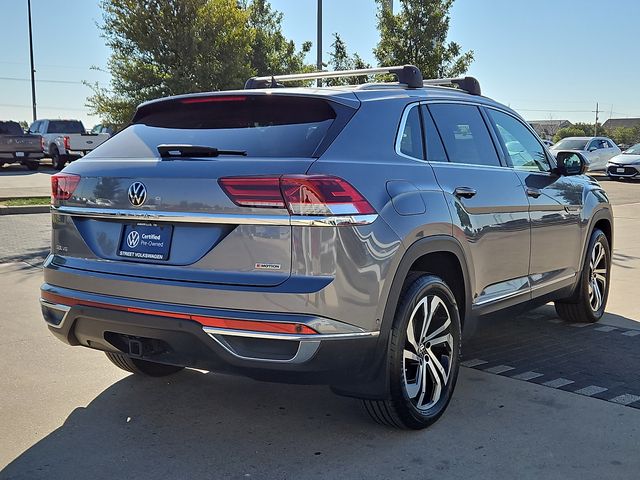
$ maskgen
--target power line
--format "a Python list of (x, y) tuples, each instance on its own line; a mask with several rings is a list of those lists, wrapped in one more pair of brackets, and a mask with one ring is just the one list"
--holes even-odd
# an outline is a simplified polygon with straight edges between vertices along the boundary
[[(84, 85), (83, 82), (77, 81), (58, 80), (42, 79), (38, 79), (37, 82), (49, 83), (62, 84), (71, 84), (78, 85), (76, 84)], [(11, 81), (32, 81), (27, 78), (13, 77), (0, 77), (0, 80)]]
[[(38, 105), (39, 109), (58, 110), (81, 111), (85, 112), (89, 109), (86, 108), (78, 108), (63, 106), (44, 106)], [(30, 108), (32, 105), (20, 104), (0, 104), (0, 107), (26, 108)]]

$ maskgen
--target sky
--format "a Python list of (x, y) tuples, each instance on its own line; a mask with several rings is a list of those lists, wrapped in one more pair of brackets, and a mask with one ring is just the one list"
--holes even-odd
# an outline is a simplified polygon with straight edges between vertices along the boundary
[[(449, 40), (458, 42), (464, 50), (474, 50), (475, 59), (467, 73), (479, 78), (484, 94), (517, 110), (528, 120), (547, 119), (564, 119), (593, 122), (598, 102), (601, 122), (609, 118), (640, 117), (640, 95), (637, 88), (640, 71), (638, 31), (640, 16), (640, 0), (536, 0), (456, 0), (452, 9)], [(79, 118), (89, 127), (100, 121), (90, 114), (84, 103), (91, 91), (82, 81), (107, 85), (110, 77), (104, 70), (109, 54), (97, 26), (102, 16), (98, 0), (32, 0), (32, 13), (38, 118)], [(27, 0), (0, 0), (0, 119), (31, 120), (31, 103), (27, 8)], [(334, 31), (341, 35), (351, 53), (357, 52), (369, 63), (376, 64), (372, 51), (378, 41), (375, 0), (323, 0), (323, 42), (326, 62)], [(283, 28), (285, 35), (299, 44), (306, 40), (315, 41), (316, 0), (271, 0), (272, 6), (284, 14)], [(315, 45), (308, 59), (315, 64)]]

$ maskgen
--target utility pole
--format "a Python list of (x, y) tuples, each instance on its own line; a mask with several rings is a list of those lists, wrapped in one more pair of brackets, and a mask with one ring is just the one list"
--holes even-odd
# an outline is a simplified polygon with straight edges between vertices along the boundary
[[(323, 71), (322, 52), (322, 0), (317, 0), (317, 71)], [(321, 80), (317, 78), (316, 84), (319, 88), (321, 85)]]
[(598, 123), (599, 107), (598, 103), (596, 103), (595, 117), (594, 132), (594, 136), (597, 136)]
[(35, 77), (34, 59), (33, 50), (32, 30), (31, 13), (31, 0), (27, 0), (28, 6), (28, 16), (29, 36), (30, 54), (31, 76), (32, 103), (32, 109), (33, 121), (35, 122), (37, 118), (36, 105)]

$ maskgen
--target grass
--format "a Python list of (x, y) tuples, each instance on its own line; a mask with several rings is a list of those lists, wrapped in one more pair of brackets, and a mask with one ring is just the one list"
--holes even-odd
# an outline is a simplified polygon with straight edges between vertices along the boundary
[(0, 206), (10, 207), (15, 206), (21, 206), (44, 205), (49, 205), (51, 200), (49, 196), (45, 197), (33, 197), (17, 198), (2, 200), (0, 200)]

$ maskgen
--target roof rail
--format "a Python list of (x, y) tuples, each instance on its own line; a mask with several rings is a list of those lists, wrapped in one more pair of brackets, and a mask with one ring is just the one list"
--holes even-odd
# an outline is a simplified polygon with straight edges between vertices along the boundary
[(423, 85), (426, 86), (454, 86), (472, 95), (481, 95), (481, 89), (479, 81), (475, 77), (466, 76), (468, 77), (424, 80)]
[(320, 79), (359, 76), (366, 76), (376, 74), (392, 74), (396, 75), (400, 84), (405, 84), (410, 88), (419, 88), (423, 87), (423, 79), (421, 71), (415, 66), (411, 65), (406, 65), (402, 66), (394, 66), (390, 67), (334, 71), (324, 71), (308, 73), (281, 75), (257, 77), (253, 77), (247, 80), (244, 89), (271, 88), (280, 87), (282, 82)]

